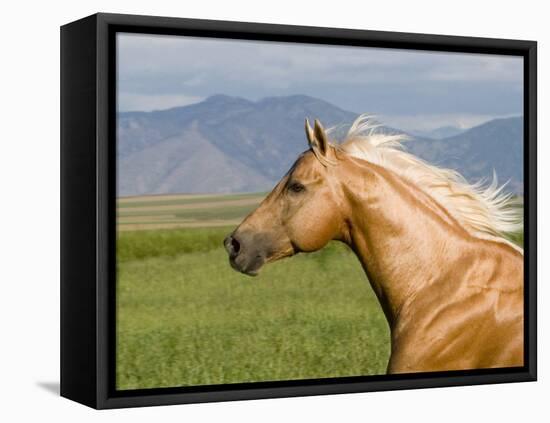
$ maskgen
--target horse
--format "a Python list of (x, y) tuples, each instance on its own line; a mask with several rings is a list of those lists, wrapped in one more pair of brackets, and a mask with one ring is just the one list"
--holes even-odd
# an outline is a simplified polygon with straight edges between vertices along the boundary
[(499, 187), (494, 173), (492, 183), (481, 182), (470, 185), (457, 171), (434, 166), (403, 149), (407, 135), (379, 131), (368, 116), (362, 115), (351, 125), (343, 141), (336, 142), (328, 137), (332, 134), (316, 119), (313, 129), (306, 118), (305, 128), (309, 149), (301, 154), (289, 170), (260, 204), (224, 241), (232, 268), (247, 275), (257, 275), (263, 265), (297, 254), (317, 251), (333, 239), (347, 244), (358, 258), (379, 301), (389, 325), (391, 345), (387, 374), (524, 366), (523, 250), (506, 239), (503, 234), (523, 228), (522, 212), (514, 203), (517, 199)]

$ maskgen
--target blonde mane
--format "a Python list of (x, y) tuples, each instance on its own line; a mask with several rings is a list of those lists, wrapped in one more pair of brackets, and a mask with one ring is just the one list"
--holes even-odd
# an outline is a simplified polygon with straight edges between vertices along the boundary
[(492, 182), (488, 184), (483, 181), (472, 184), (468, 183), (463, 176), (454, 170), (436, 167), (402, 149), (402, 143), (409, 138), (403, 134), (390, 134), (375, 131), (379, 126), (368, 115), (361, 115), (353, 122), (341, 144), (331, 145), (336, 149), (357, 158), (362, 159), (389, 169), (409, 181), (429, 195), (449, 212), (469, 233), (480, 238), (496, 238), (509, 243), (504, 237), (505, 233), (517, 232), (523, 228), (523, 217), (521, 208), (517, 207), (522, 203), (513, 194), (503, 192), (504, 185), (499, 186), (494, 171)]

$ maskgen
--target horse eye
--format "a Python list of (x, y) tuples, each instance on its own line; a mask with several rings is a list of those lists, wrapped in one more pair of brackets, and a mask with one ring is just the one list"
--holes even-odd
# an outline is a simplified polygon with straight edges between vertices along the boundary
[(289, 190), (295, 193), (303, 192), (305, 189), (304, 185), (301, 184), (297, 182), (294, 182), (289, 186)]

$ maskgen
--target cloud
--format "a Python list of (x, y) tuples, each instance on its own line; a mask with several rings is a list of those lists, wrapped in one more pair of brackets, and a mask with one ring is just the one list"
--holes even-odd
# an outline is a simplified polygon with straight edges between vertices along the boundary
[(406, 131), (420, 131), (418, 132), (428, 131), (447, 126), (451, 126), (462, 129), (467, 129), (484, 123), (497, 118), (505, 118), (517, 116), (517, 114), (496, 115), (494, 114), (475, 114), (453, 113), (447, 114), (423, 114), (401, 115), (377, 115), (376, 119), (386, 125)]
[(205, 98), (196, 96), (174, 95), (157, 95), (125, 93), (124, 92), (119, 94), (117, 100), (119, 111), (148, 111), (161, 110), (179, 106), (184, 106), (202, 101)]
[(375, 48), (350, 47), (288, 43), (132, 34), (118, 34), (118, 60), (119, 92), (125, 96), (158, 96), (190, 98), (203, 98), (219, 93), (243, 97), (255, 100), (267, 96), (305, 94), (321, 98), (346, 109), (358, 112), (369, 111), (386, 114), (444, 113), (499, 114), (521, 113), (522, 107), (523, 58), (519, 57), (491, 55), (432, 52)]

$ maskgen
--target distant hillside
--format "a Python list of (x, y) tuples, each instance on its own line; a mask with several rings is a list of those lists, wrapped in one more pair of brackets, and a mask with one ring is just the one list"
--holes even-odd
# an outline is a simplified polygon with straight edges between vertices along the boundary
[(438, 140), (414, 140), (407, 144), (411, 152), (435, 164), (458, 170), (470, 181), (474, 182), (484, 178), (492, 178), (493, 168), (501, 184), (509, 180), (508, 190), (517, 193), (523, 193), (523, 120), (520, 116), (511, 118), (496, 119), (470, 129), (458, 135)]
[[(266, 98), (256, 102), (217, 94), (197, 104), (160, 111), (120, 113), (118, 117), (118, 196), (170, 193), (208, 193), (254, 192), (269, 190), (291, 165), (299, 153), (307, 149), (303, 126), (305, 117), (320, 119), (325, 126), (350, 123), (357, 115), (322, 100), (302, 95)], [(459, 170), (470, 180), (491, 175), (493, 166), (503, 181), (511, 176), (515, 192), (522, 192), (522, 158), (518, 158), (522, 147), (522, 120), (517, 118), (492, 121), (452, 137), (437, 140), (418, 137), (407, 143), (408, 149), (427, 160)]]
[(453, 126), (443, 126), (431, 130), (421, 131), (411, 131), (411, 134), (419, 137), (423, 137), (435, 139), (440, 139), (457, 135), (464, 132), (466, 130)]
[(266, 98), (257, 102), (217, 94), (198, 104), (150, 113), (136, 112), (120, 113), (118, 125), (119, 196), (161, 193), (239, 192), (268, 190), (286, 171), (299, 153), (307, 149), (304, 131), (304, 117), (319, 118), (327, 126), (354, 120), (356, 115), (338, 108), (324, 101), (306, 96), (297, 96)]

